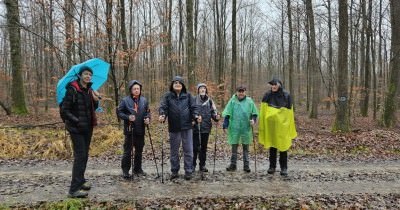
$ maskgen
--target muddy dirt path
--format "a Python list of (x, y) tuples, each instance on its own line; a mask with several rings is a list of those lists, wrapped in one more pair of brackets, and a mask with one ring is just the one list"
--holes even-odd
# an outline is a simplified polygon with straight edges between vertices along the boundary
[[(156, 199), (170, 198), (174, 199), (203, 197), (232, 196), (266, 196), (281, 195), (298, 196), (340, 194), (400, 194), (400, 160), (382, 161), (343, 161), (295, 160), (290, 160), (288, 178), (283, 178), (279, 175), (279, 171), (273, 175), (266, 175), (267, 161), (259, 161), (257, 167), (257, 173), (254, 173), (254, 161), (251, 173), (244, 173), (241, 169), (241, 161), (237, 172), (226, 172), (225, 167), (228, 161), (218, 161), (215, 174), (212, 170), (212, 165), (208, 166), (210, 171), (201, 179), (200, 173), (196, 172), (192, 180), (184, 181), (181, 169), (181, 177), (173, 181), (169, 181), (169, 165), (165, 165), (164, 170), (165, 183), (161, 185), (161, 179), (157, 175), (153, 162), (146, 160), (143, 166), (148, 175), (144, 177), (137, 177), (132, 181), (125, 181), (120, 177), (119, 160), (109, 161), (90, 159), (88, 165), (86, 177), (92, 182), (93, 187), (89, 195), (89, 200), (98, 201)], [(65, 200), (69, 184), (72, 164), (70, 161), (0, 161), (0, 203), (9, 205), (38, 203), (44, 201), (54, 201)]]

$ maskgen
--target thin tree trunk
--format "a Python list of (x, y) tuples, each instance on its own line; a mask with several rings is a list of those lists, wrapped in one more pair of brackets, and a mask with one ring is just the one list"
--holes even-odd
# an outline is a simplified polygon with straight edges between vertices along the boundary
[(237, 49), (236, 30), (236, 9), (236, 0), (232, 0), (232, 55), (231, 74), (231, 82), (230, 95), (232, 95), (236, 87), (236, 83), (237, 77), (236, 79), (237, 65)]
[[(292, 25), (291, 0), (287, 0), (287, 10), (289, 30), (289, 51), (288, 58), (289, 78), (289, 90), (291, 94), (292, 100), (293, 101), (295, 101), (295, 97), (296, 97), (294, 90), (293, 79), (294, 75), (294, 71), (293, 44), (293, 30)], [(292, 103), (293, 105), (295, 104), (293, 103)]]

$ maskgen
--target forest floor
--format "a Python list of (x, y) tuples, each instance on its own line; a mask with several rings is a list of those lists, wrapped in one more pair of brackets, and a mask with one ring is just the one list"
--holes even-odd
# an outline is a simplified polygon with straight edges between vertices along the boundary
[[(163, 138), (166, 155), (164, 161), (164, 184), (158, 176), (149, 141), (146, 142), (143, 167), (148, 176), (136, 177), (132, 180), (121, 179), (120, 160), (122, 141), (121, 130), (116, 126), (104, 125), (108, 120), (103, 116), (100, 126), (95, 130), (86, 176), (93, 186), (87, 199), (67, 199), (67, 193), (71, 174), (72, 160), (68, 146), (64, 141), (64, 132), (61, 124), (34, 128), (29, 125), (45, 124), (57, 121), (56, 114), (38, 117), (30, 116), (16, 118), (0, 116), (0, 197), (0, 209), (57, 209), (69, 207), (99, 209), (141, 209), (145, 208), (156, 209), (162, 208), (171, 209), (238, 209), (400, 209), (400, 128), (384, 129), (378, 126), (377, 121), (370, 118), (356, 117), (352, 119), (352, 132), (345, 134), (337, 134), (329, 131), (335, 115), (329, 112), (320, 115), (319, 119), (311, 120), (301, 113), (296, 113), (296, 122), (298, 134), (289, 153), (289, 177), (281, 177), (278, 172), (270, 176), (266, 172), (268, 166), (267, 151), (257, 146), (257, 156), (253, 146), (251, 152), (251, 173), (243, 173), (241, 157), (238, 162), (238, 171), (229, 173), (225, 169), (229, 162), (230, 150), (220, 129), (216, 134), (214, 129), (209, 141), (207, 165), (209, 172), (202, 175), (197, 171), (191, 181), (183, 180), (183, 170), (179, 179), (169, 181), (169, 147), (166, 141), (167, 131), (155, 123), (151, 127), (152, 140), (155, 148), (159, 174), (161, 174), (161, 151), (160, 143)], [(216, 159), (215, 173), (213, 167), (214, 155)], [(257, 157), (257, 170), (255, 173), (255, 161)], [(218, 144), (214, 152), (214, 143)]]

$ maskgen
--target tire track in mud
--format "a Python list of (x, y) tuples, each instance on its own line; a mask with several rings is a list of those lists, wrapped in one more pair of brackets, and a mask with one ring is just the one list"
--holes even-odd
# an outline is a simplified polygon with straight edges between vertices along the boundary
[[(282, 195), (293, 196), (352, 194), (400, 194), (400, 160), (386, 161), (326, 161), (294, 160), (290, 162), (289, 174), (287, 178), (279, 176), (279, 170), (273, 175), (266, 174), (267, 162), (257, 165), (258, 172), (245, 173), (241, 170), (234, 172), (226, 172), (224, 165), (230, 161), (218, 161), (215, 174), (212, 173), (212, 165), (208, 166), (210, 170), (202, 181), (200, 175), (197, 171), (191, 181), (185, 181), (182, 174), (178, 180), (168, 181), (169, 171), (169, 165), (164, 165), (165, 179), (164, 185), (156, 176), (155, 166), (147, 159), (144, 164), (144, 168), (148, 175), (144, 177), (137, 177), (132, 181), (125, 181), (120, 176), (119, 162), (105, 164), (100, 161), (88, 161), (87, 178), (93, 183), (93, 187), (89, 194), (89, 199), (96, 201), (133, 200), (148, 199), (163, 199), (167, 198), (176, 199), (205, 197), (270, 196)], [(1, 163), (0, 168), (0, 203), (11, 204), (26, 204), (42, 202), (65, 200), (69, 184), (72, 164), (67, 162), (56, 161), (48, 164), (28, 164), (21, 162), (22, 166)], [(239, 160), (238, 170), (241, 165)]]

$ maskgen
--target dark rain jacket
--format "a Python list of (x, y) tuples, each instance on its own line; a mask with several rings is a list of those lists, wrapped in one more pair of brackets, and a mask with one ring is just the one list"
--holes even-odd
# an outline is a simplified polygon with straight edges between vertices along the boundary
[[(150, 118), (150, 111), (147, 99), (140, 94), (138, 98), (135, 98), (130, 95), (123, 98), (120, 103), (117, 109), (117, 115), (120, 119), (124, 120), (124, 134), (126, 135), (130, 134), (141, 135), (145, 135), (145, 129), (144, 118)], [(142, 91), (142, 84), (135, 80), (131, 80), (128, 86), (130, 91), (134, 84), (138, 84), (140, 87), (140, 91)], [(135, 115), (136, 118), (134, 122), (129, 122), (129, 115)], [(136, 103), (137, 110), (136, 112), (134, 108)]]
[[(197, 95), (194, 100), (196, 104), (199, 108), (199, 113), (202, 117), (202, 121), (200, 125), (200, 132), (203, 133), (210, 133), (211, 131), (212, 126), (212, 122), (211, 120), (217, 121), (216, 119), (217, 111), (216, 107), (212, 99), (210, 98), (206, 95), (202, 97), (199, 95)], [(197, 122), (193, 127), (193, 132), (195, 133), (199, 133), (198, 126)]]
[(91, 87), (92, 83), (89, 83), (87, 88), (83, 88), (78, 81), (73, 81), (67, 85), (67, 89), (65, 97), (61, 109), (62, 113), (65, 117), (65, 122), (66, 128), (69, 132), (76, 133), (85, 133), (91, 131), (93, 127), (97, 125), (97, 120), (96, 116), (95, 111), (98, 107), (98, 102), (93, 101), (92, 91)]
[[(168, 118), (169, 132), (178, 132), (186, 130), (192, 129), (192, 121), (196, 119), (194, 118), (199, 115), (198, 107), (195, 103), (193, 98), (190, 93), (187, 92), (181, 77), (177, 76), (171, 83), (169, 92), (165, 93), (160, 102), (159, 115), (164, 115)], [(182, 85), (182, 90), (179, 96), (174, 92), (173, 87), (173, 83), (178, 80)]]

